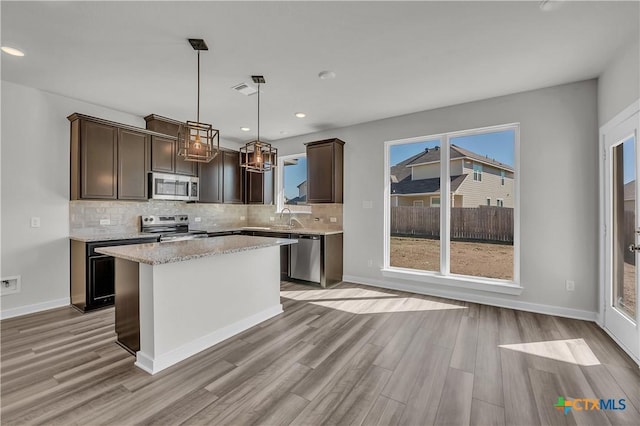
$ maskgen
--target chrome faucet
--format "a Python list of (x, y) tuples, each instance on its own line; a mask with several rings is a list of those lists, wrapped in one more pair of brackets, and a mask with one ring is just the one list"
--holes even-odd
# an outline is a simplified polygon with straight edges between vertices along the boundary
[(286, 209), (288, 211), (289, 215), (288, 225), (291, 226), (292, 214), (291, 210), (288, 208), (283, 208), (281, 211), (280, 218), (281, 220), (283, 216)]

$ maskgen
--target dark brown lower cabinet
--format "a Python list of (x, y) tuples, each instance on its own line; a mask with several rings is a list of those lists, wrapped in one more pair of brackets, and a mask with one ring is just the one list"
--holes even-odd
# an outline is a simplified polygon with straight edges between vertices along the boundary
[(70, 261), (71, 277), (70, 284), (72, 305), (84, 312), (113, 305), (115, 298), (115, 258), (95, 252), (96, 248), (120, 245), (139, 244), (157, 241), (157, 237), (135, 239), (86, 242), (71, 240), (70, 245)]

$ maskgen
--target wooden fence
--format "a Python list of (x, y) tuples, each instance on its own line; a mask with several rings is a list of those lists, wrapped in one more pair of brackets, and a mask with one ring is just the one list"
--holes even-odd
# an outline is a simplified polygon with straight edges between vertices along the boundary
[[(451, 238), (461, 240), (476, 240), (512, 243), (514, 226), (512, 208), (494, 207), (467, 208), (455, 207), (451, 209)], [(391, 208), (391, 216), (390, 231), (393, 236), (402, 236), (413, 235), (423, 237), (439, 237), (440, 231), (440, 209), (436, 207), (422, 207), (399, 206)]]

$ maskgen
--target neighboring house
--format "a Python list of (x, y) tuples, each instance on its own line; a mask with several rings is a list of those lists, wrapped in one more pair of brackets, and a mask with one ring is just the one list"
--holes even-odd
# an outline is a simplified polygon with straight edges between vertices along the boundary
[(307, 191), (307, 181), (305, 180), (297, 186), (299, 192), (298, 196), (289, 200), (286, 200), (285, 204), (299, 204), (306, 203)]
[[(472, 207), (487, 206), (514, 207), (514, 171), (511, 166), (462, 148), (452, 144), (450, 148), (451, 202), (451, 207)], [(391, 167), (391, 206), (415, 206), (434, 207), (440, 205), (440, 149), (436, 147), (427, 149)]]
[(624, 206), (625, 211), (635, 211), (636, 187), (636, 181), (634, 180), (625, 184), (623, 188)]

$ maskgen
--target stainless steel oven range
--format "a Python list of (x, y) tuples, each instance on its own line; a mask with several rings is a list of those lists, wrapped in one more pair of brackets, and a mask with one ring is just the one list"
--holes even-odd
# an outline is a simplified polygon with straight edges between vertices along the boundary
[(140, 217), (141, 226), (140, 228), (141, 232), (146, 233), (158, 234), (161, 242), (188, 240), (200, 238), (208, 238), (207, 232), (203, 230), (197, 230), (189, 229), (189, 219), (188, 215), (148, 215)]

